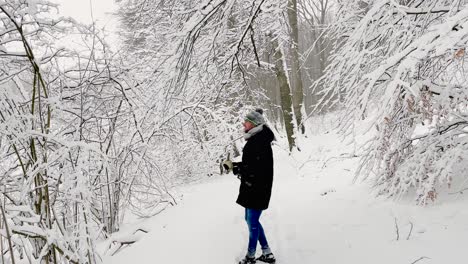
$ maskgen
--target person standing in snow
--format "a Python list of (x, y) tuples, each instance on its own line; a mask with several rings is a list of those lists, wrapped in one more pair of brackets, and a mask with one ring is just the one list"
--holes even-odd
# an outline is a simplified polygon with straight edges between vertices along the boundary
[[(231, 170), (241, 181), (237, 203), (245, 208), (245, 219), (247, 223), (249, 231), (249, 239), (247, 253), (244, 259), (243, 258), (238, 264), (254, 264), (257, 260), (268, 263), (275, 263), (275, 258), (268, 244), (263, 227), (259, 221), (262, 212), (268, 208), (271, 194), (273, 179), (273, 154), (271, 144), (275, 138), (273, 133), (270, 128), (266, 125), (262, 109), (257, 109), (246, 115), (243, 123), (246, 143), (243, 149), (242, 162), (236, 162), (226, 161), (222, 164), (227, 170)], [(259, 258), (255, 258), (257, 242), (260, 243), (263, 253)]]

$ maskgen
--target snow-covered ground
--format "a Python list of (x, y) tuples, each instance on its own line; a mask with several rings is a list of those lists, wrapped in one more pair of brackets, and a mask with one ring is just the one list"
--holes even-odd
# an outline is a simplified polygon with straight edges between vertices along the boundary
[[(435, 203), (423, 207), (415, 205), (411, 196), (398, 201), (376, 198), (368, 184), (352, 183), (358, 158), (348, 158), (352, 148), (345, 146), (336, 134), (329, 130), (327, 126), (314, 126), (315, 133), (302, 140), (303, 151), (290, 155), (278, 145), (274, 146), (275, 160), (275, 178), (272, 199), (269, 209), (260, 217), (278, 264), (297, 264), (314, 263), (327, 264), (356, 263), (403, 264), (420, 263), (468, 263), (468, 217), (467, 194), (442, 195)], [(248, 233), (243, 214), (243, 208), (235, 204), (239, 183), (235, 176), (230, 174), (211, 178), (201, 183), (184, 188), (182, 199), (177, 206), (169, 208), (151, 219), (129, 225), (121, 231), (122, 236), (140, 226), (149, 229), (148, 233), (137, 232), (141, 239), (111, 256), (111, 250), (107, 250), (104, 259), (104, 264), (153, 263), (176, 264), (220, 264), (236, 263), (246, 252)], [(462, 186), (452, 186), (454, 192)]]

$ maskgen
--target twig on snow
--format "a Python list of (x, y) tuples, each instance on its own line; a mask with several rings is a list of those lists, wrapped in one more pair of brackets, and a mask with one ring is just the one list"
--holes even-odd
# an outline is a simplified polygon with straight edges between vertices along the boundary
[(329, 158), (323, 163), (322, 168), (323, 169), (326, 167), (328, 162), (334, 159), (341, 159), (354, 158), (359, 157), (358, 155), (354, 154), (342, 153), (344, 154), (342, 154), (338, 157), (331, 157)]
[(397, 218), (395, 217), (394, 219), (396, 231), (396, 239), (398, 242), (399, 238), (399, 228), (397, 222)]
[(422, 256), (424, 257), (421, 257), (410, 264), (414, 264), (419, 261), (425, 259), (431, 259), (428, 257)]
[(410, 237), (413, 229), (413, 224), (414, 223), (410, 222), (411, 227), (406, 240), (409, 240)]
[(456, 192), (454, 192), (448, 193), (451, 195), (461, 193), (459, 194), (463, 194), (464, 191), (468, 190), (468, 187), (465, 188)]

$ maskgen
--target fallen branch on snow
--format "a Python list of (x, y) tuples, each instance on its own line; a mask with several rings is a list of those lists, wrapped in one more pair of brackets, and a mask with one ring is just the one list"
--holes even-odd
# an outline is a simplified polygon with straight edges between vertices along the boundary
[(410, 264), (414, 264), (419, 261), (425, 259), (431, 259), (429, 258), (424, 256), (422, 257), (421, 257)]
[[(113, 256), (119, 251), (123, 248), (136, 242), (140, 240), (141, 239), (141, 235), (136, 233), (139, 232), (148, 233), (149, 231), (140, 227), (131, 232), (131, 234), (118, 236), (111, 238), (108, 246), (111, 250), (110, 255)], [(115, 245), (114, 249), (110, 248), (114, 245)]]
[(328, 162), (334, 159), (341, 159), (354, 158), (359, 157), (359, 156), (355, 154), (343, 153), (338, 157), (331, 157), (324, 162), (321, 169), (324, 169), (327, 165)]
[(410, 237), (413, 229), (413, 224), (414, 223), (410, 222), (411, 227), (406, 240), (409, 240)]
[(468, 190), (468, 186), (467, 188), (465, 188), (459, 191), (455, 192), (449, 193), (449, 195), (458, 194), (463, 194), (464, 191)]
[(398, 242), (399, 238), (399, 228), (397, 222), (397, 218), (395, 217), (394, 219), (396, 231), (396, 239)]

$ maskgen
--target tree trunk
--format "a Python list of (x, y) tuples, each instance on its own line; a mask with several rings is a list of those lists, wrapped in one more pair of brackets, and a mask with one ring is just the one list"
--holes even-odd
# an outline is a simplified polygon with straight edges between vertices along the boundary
[(298, 31), (297, 1), (298, 0), (288, 0), (288, 8), (287, 10), (290, 29), (290, 36), (292, 41), (291, 50), (291, 56), (292, 60), (291, 69), (292, 72), (291, 77), (294, 77), (294, 81), (290, 83), (293, 87), (292, 92), (293, 90), (293, 107), (297, 126), (304, 135), (305, 131), (304, 123), (303, 125), (302, 120), (302, 112), (301, 112), (304, 100), (303, 84), (302, 79), (301, 69), (300, 68), (298, 40), (299, 40)]
[(290, 151), (296, 144), (294, 136), (293, 116), (293, 112), (291, 96), (291, 90), (289, 85), (284, 67), (284, 58), (280, 48), (276, 39), (273, 42), (274, 55), (275, 61), (275, 72), (278, 82), (280, 89), (281, 106), (282, 110), (289, 147)]

